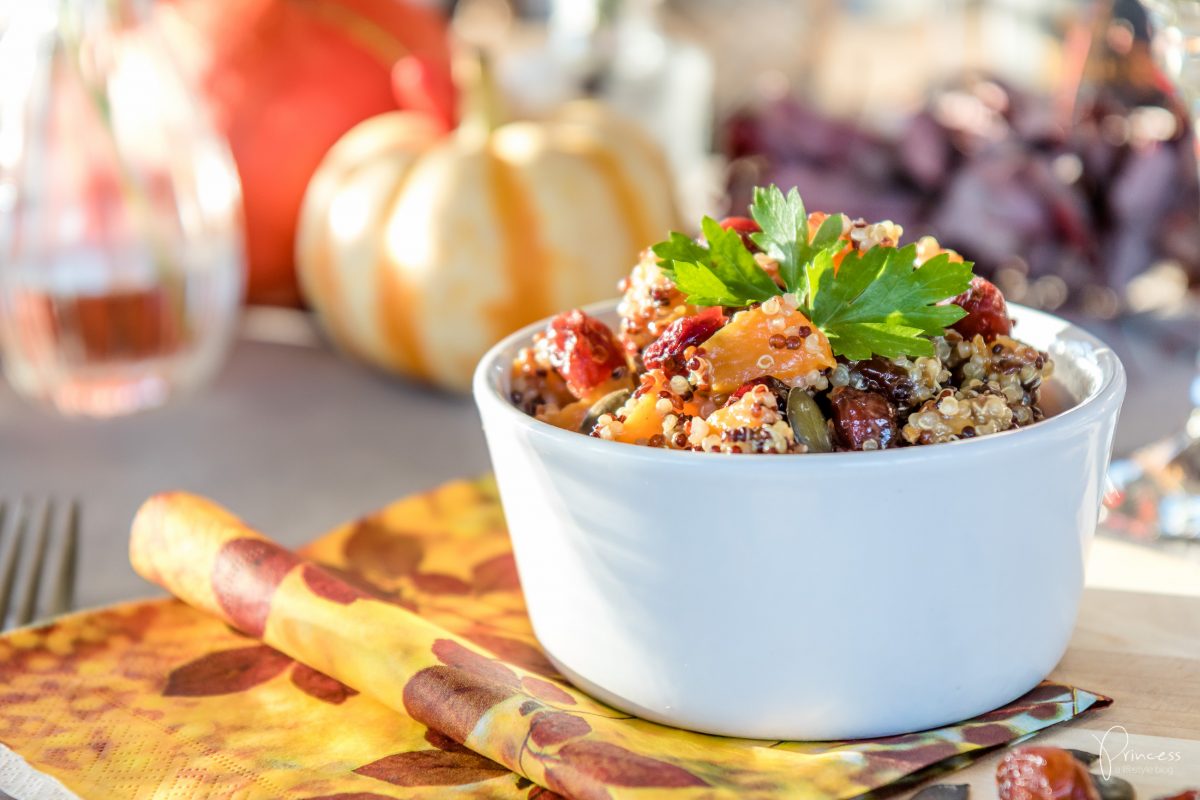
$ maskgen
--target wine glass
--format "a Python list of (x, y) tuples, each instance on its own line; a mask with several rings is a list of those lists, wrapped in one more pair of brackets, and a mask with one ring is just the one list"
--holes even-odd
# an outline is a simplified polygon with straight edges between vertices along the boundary
[[(1167, 438), (1138, 450), (1128, 458), (1114, 461), (1109, 472), (1111, 490), (1107, 498), (1103, 523), (1106, 528), (1143, 540), (1168, 539), (1200, 540), (1200, 376), (1199, 372), (1192, 382), (1191, 397), (1193, 409), (1182, 429)], [(1178, 89), (1188, 108), (1195, 129), (1200, 120), (1200, 0), (1143, 0), (1154, 30), (1153, 48), (1159, 64)]]
[(0, 41), (0, 252), (0, 339), (5, 374), (16, 391), (69, 414), (107, 417), (156, 406), (214, 374), (231, 339), (240, 301), (243, 276), (240, 188), (230, 154), (201, 111), (149, 19), (150, 5), (142, 0), (44, 0), (13, 4)]

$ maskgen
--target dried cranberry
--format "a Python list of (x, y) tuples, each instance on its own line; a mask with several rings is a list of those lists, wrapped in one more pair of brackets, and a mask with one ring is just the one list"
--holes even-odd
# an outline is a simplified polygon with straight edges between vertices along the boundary
[(968, 313), (951, 327), (969, 340), (979, 333), (987, 342), (999, 335), (1009, 335), (1012, 329), (1012, 321), (1008, 314), (1004, 297), (998, 288), (989, 281), (979, 276), (974, 276), (967, 291), (946, 302), (960, 306)]
[(726, 323), (722, 309), (718, 307), (712, 307), (693, 315), (676, 320), (666, 329), (658, 339), (646, 347), (642, 355), (644, 365), (649, 369), (663, 369), (669, 371), (680, 371), (683, 366), (683, 353), (690, 346), (698, 346), (709, 338)]
[(836, 387), (829, 395), (834, 432), (838, 443), (843, 449), (862, 450), (865, 441), (874, 440), (880, 449), (888, 447), (894, 442), (897, 428), (895, 407), (881, 394), (847, 387)]
[(745, 246), (753, 252), (759, 249), (750, 238), (751, 234), (761, 231), (760, 226), (752, 219), (746, 217), (734, 216), (724, 218), (719, 225), (726, 230), (734, 230), (739, 234)]
[(557, 315), (548, 325), (547, 334), (550, 363), (565, 381), (571, 393), (580, 399), (612, 377), (615, 370), (627, 366), (622, 349), (608, 326), (577, 309)]
[(1160, 798), (1157, 800), (1200, 800), (1200, 789), (1186, 789), (1172, 796)]
[(1099, 795), (1085, 766), (1066, 750), (1053, 747), (1030, 746), (1018, 748), (1006, 754), (997, 767), (996, 778), (1000, 800), (1099, 800)]
[(914, 381), (907, 370), (888, 359), (878, 356), (856, 362), (848, 362), (852, 383), (859, 386), (859, 380), (864, 389), (881, 394), (899, 408), (910, 408), (913, 404), (913, 397), (916, 389)]
[(772, 376), (763, 376), (752, 380), (745, 383), (732, 393), (725, 405), (731, 405), (758, 385), (765, 385), (775, 395), (777, 402), (777, 407), (782, 410), (787, 408), (787, 396), (791, 388), (778, 379)]

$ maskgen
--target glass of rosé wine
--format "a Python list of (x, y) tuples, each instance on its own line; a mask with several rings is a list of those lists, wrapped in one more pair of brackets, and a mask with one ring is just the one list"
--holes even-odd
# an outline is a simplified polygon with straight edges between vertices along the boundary
[(14, 5), (0, 42), (0, 230), (0, 344), (5, 375), (18, 392), (70, 415), (108, 417), (156, 406), (209, 378), (218, 368), (234, 330), (243, 281), (240, 187), (228, 148), (210, 126), (148, 19), (150, 4), (134, 0), (57, 0)]

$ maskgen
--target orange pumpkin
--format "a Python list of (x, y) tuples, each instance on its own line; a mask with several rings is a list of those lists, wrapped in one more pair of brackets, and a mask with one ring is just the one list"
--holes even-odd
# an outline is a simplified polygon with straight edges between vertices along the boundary
[(433, 10), (398, 0), (172, 0), (159, 4), (158, 16), (180, 63), (205, 100), (219, 130), (227, 136), (243, 183), (248, 265), (247, 298), (251, 302), (297, 305), (299, 300), (293, 253), (298, 213), (307, 184), (323, 156), (338, 138), (363, 119), (400, 107), (432, 111), (450, 125), (454, 107), (445, 20)]
[(494, 341), (521, 326), (555, 312), (614, 295), (616, 284), (643, 249), (677, 224), (671, 182), (664, 157), (641, 131), (598, 105), (588, 102), (566, 106), (553, 120), (515, 122), (492, 129), (473, 117), (447, 137), (425, 117), (400, 111), (379, 116), (358, 125), (334, 146), (314, 176), (303, 206), (297, 244), (297, 264), (305, 296), (336, 344), (374, 365), (449, 388), (467, 389), (474, 364)]

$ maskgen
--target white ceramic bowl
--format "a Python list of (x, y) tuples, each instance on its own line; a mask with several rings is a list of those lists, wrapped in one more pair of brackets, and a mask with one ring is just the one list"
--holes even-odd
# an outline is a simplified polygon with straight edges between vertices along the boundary
[[(670, 451), (610, 442), (555, 428), (525, 415), (508, 403), (508, 370), (512, 357), (545, 323), (527, 327), (494, 346), (477, 368), (474, 384), (533, 628), (546, 653), (572, 682), (607, 703), (646, 719), (709, 733), (769, 739), (836, 739), (880, 736), (925, 729), (969, 718), (1020, 697), (1049, 673), (1066, 649), (1076, 618), (1087, 548), (1094, 533), (1113, 433), (1125, 389), (1125, 372), (1114, 353), (1096, 338), (1054, 316), (1012, 305), (1018, 337), (1052, 354), (1056, 380), (1075, 401), (1069, 409), (1028, 428), (953, 443), (873, 452), (790, 455), (731, 455)], [(608, 322), (615, 318), (611, 302), (588, 310)]]

